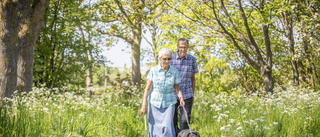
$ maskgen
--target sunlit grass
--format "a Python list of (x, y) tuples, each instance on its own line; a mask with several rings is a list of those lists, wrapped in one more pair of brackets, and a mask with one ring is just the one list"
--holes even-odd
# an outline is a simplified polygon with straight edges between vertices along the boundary
[(201, 93), (196, 97), (193, 114), (192, 124), (192, 128), (198, 131), (203, 135), (208, 136), (268, 136), (272, 137), (277, 136), (320, 136), (320, 112), (319, 108), (320, 100), (320, 94), (307, 89), (297, 89), (293, 87), (288, 87), (286, 91), (282, 91), (275, 87), (275, 94), (266, 94), (266, 93), (246, 95), (242, 94), (236, 94), (231, 96), (222, 94), (218, 95), (213, 95)]
[[(0, 106), (0, 136), (113, 136), (123, 136), (127, 137), (142, 136), (146, 136), (144, 128), (144, 118), (139, 113), (142, 97), (142, 92), (127, 99), (116, 97), (112, 97), (111, 94), (103, 94), (99, 96), (89, 97), (85, 95), (77, 95), (67, 92), (61, 92), (57, 89), (35, 88), (33, 92), (21, 95), (16, 94), (13, 99), (2, 99), (3, 103)], [(232, 95), (206, 93), (202, 91), (198, 91), (195, 97), (195, 103), (192, 111), (191, 128), (199, 132), (201, 136), (266, 136), (320, 136), (320, 112), (319, 108), (320, 100), (320, 93), (307, 89), (298, 89), (287, 85), (287, 90), (283, 91), (275, 87), (275, 94), (270, 94), (264, 93), (247, 95), (236, 92)]]

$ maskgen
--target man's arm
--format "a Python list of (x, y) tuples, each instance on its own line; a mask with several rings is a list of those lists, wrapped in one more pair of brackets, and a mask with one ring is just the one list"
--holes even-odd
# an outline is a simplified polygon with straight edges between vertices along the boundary
[(191, 80), (192, 84), (193, 95), (194, 97), (195, 89), (196, 81), (195, 74), (192, 74), (192, 76)]

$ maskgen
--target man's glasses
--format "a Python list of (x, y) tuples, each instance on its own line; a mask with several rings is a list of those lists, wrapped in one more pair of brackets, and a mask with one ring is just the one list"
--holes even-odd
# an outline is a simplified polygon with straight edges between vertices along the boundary
[(171, 58), (161, 58), (162, 60), (167, 61), (171, 60)]

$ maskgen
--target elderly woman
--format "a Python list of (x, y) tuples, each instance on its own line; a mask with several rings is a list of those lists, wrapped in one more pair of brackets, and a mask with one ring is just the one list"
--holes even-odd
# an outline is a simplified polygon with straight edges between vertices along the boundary
[(149, 137), (159, 136), (160, 137), (174, 137), (176, 136), (174, 127), (173, 122), (173, 118), (175, 110), (175, 104), (177, 101), (174, 93), (175, 91), (180, 101), (180, 105), (184, 106), (185, 103), (180, 89), (180, 85), (181, 79), (180, 81), (179, 71), (173, 67), (170, 66), (172, 51), (167, 48), (162, 48), (159, 52), (159, 59), (160, 63), (149, 71), (147, 78), (147, 83), (146, 88), (144, 94), (142, 107), (139, 114), (145, 115), (147, 110), (147, 99), (148, 101), (148, 112), (149, 120), (148, 118), (149, 128)]

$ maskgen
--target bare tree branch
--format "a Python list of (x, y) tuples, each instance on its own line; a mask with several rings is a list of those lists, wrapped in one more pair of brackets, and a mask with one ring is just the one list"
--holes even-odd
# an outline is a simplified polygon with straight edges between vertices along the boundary
[(131, 20), (129, 16), (128, 16), (121, 3), (119, 0), (115, 0), (115, 1), (117, 4), (122, 14), (124, 14), (124, 15), (128, 21), (130, 26), (133, 26), (131, 27), (135, 26), (133, 22)]
[(243, 22), (244, 20), (245, 29), (246, 27), (247, 34), (251, 43), (257, 48), (257, 45), (253, 37), (248, 24), (247, 18), (244, 11), (240, 0), (237, 0), (238, 2), (239, 9), (242, 17)]
[(143, 35), (142, 34), (143, 37), (152, 48), (154, 49), (153, 46), (153, 44)]
[(133, 42), (131, 39), (122, 35), (113, 34), (108, 32), (106, 32), (98, 28), (94, 27), (93, 27), (95, 30), (102, 34), (104, 34), (115, 37), (120, 38), (130, 44), (134, 43)]
[[(118, 14), (113, 8), (110, 4), (109, 5), (107, 1), (105, 4), (106, 4), (108, 8), (113, 12), (111, 13), (118, 15), (115, 17), (116, 19), (113, 20), (118, 21), (125, 23), (127, 23), (125, 16), (124, 18), (122, 14)], [(118, 16), (120, 18), (117, 18)], [(114, 17), (113, 15), (112, 17)], [(103, 22), (105, 22), (104, 20)]]
[(212, 4), (212, 8), (213, 6), (212, 11), (213, 9), (215, 19), (223, 30), (229, 37), (233, 43), (240, 52), (243, 55), (250, 65), (252, 65), (256, 70), (260, 71), (260, 66), (253, 61), (248, 55), (248, 54), (243, 51), (241, 47), (240, 49), (240, 47), (231, 33), (226, 30), (226, 29), (219, 19), (218, 20), (217, 14), (215, 10), (215, 4), (213, 3), (216, 3), (212, 0), (211, 0)]

